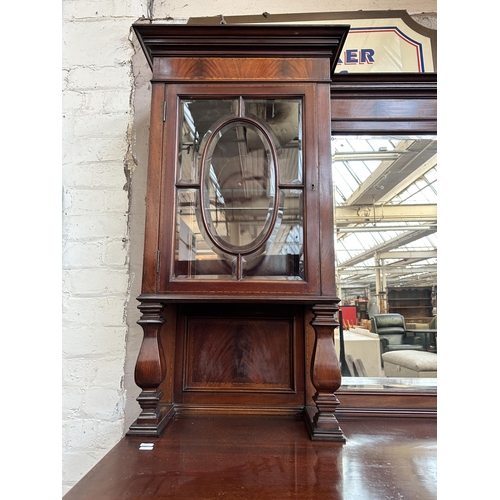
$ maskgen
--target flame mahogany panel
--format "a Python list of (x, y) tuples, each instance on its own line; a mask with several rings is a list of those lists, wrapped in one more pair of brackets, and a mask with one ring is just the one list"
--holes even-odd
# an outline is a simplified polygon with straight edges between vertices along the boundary
[(274, 308), (274, 312), (259, 306), (234, 307), (230, 311), (224, 304), (213, 308), (211, 314), (206, 315), (207, 309), (197, 306), (180, 313), (178, 323), (176, 347), (177, 351), (176, 361), (175, 398), (176, 403), (200, 404), (241, 404), (249, 400), (264, 406), (304, 405), (304, 349), (303, 314), (300, 307), (289, 306)]
[(184, 390), (240, 390), (253, 392), (265, 389), (284, 389), (293, 390), (293, 378), (291, 358), (291, 349), (293, 345), (293, 322), (287, 319), (261, 318), (196, 318), (188, 318), (186, 348), (186, 378), (184, 382)]
[(213, 80), (220, 81), (291, 81), (295, 82), (304, 81), (315, 81), (330, 82), (330, 66), (328, 58), (320, 59), (292, 58), (246, 58), (243, 63), (241, 58), (220, 57), (202, 58), (197, 57), (175, 58), (165, 58), (155, 60), (154, 74), (156, 79), (161, 80), (175, 79), (179, 81), (209, 81)]

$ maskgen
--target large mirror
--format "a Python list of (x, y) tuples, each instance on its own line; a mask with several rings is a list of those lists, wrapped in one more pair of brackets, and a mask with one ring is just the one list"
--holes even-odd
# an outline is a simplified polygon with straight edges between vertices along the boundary
[(430, 388), (437, 386), (437, 350), (438, 346), (437, 311), (437, 138), (433, 136), (339, 136), (332, 136), (332, 149), (335, 208), (336, 252), (336, 278), (340, 302), (342, 328), (336, 333), (336, 341), (340, 349), (344, 386)]

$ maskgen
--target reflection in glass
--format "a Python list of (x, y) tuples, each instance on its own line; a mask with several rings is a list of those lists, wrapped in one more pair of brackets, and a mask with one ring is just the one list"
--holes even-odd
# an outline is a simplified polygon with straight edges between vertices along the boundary
[(231, 99), (229, 100), (220, 99), (216, 100), (206, 99), (196, 99), (192, 100), (181, 100), (179, 106), (179, 133), (178, 156), (177, 179), (182, 182), (199, 182), (199, 159), (201, 158), (200, 143), (209, 130), (211, 126), (225, 117), (237, 116), (238, 104), (238, 100)]
[[(341, 303), (343, 330), (343, 341), (338, 343), (343, 349), (347, 367), (352, 377), (344, 377), (342, 389), (353, 388), (392, 390), (435, 390), (438, 379), (419, 378), (434, 370), (420, 371), (423, 361), (418, 351), (406, 351), (403, 344), (392, 352), (403, 352), (393, 370), (408, 377), (404, 379), (394, 378), (389, 361), (385, 359), (380, 338), (373, 325), (373, 314), (397, 314), (403, 316), (406, 332), (412, 339), (410, 343), (422, 343), (428, 367), (437, 361), (437, 344), (427, 340), (437, 329), (437, 137), (430, 135), (353, 136), (348, 135), (332, 137), (335, 208), (334, 216), (337, 238), (335, 250), (336, 266), (336, 282)], [(354, 367), (349, 368), (349, 355)]]
[(250, 99), (238, 97), (233, 99), (180, 99), (179, 137), (177, 174), (176, 245), (174, 276), (180, 279), (277, 279), (298, 280), (305, 279), (303, 252), (303, 221), (304, 207), (301, 99)]
[(276, 176), (275, 164), (268, 139), (259, 129), (250, 122), (229, 122), (218, 131), (207, 146), (204, 166), (201, 192), (204, 198), (203, 215), (207, 224), (208, 237), (213, 240), (217, 247), (231, 254), (251, 253), (257, 250), (268, 236), (277, 209)]
[(302, 159), (302, 130), (301, 101), (298, 99), (245, 99), (245, 116), (254, 117), (265, 122), (272, 132), (276, 142), (276, 146), (279, 151), (280, 160), (280, 169), (279, 182), (283, 184), (301, 184), (303, 172)]

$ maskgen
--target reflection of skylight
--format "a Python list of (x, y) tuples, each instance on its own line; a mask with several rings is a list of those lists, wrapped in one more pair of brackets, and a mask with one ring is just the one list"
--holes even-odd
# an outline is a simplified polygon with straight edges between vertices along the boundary
[(414, 204), (437, 203), (437, 168), (433, 168), (418, 179), (406, 189), (392, 199), (390, 203), (397, 204)]
[(435, 282), (437, 257), (436, 213), (437, 193), (437, 141), (435, 136), (397, 136), (383, 137), (361, 136), (340, 136), (332, 138), (334, 192), (336, 211), (335, 219), (337, 232), (336, 257), (339, 284), (350, 273), (349, 282), (358, 282), (363, 286), (373, 286), (375, 267), (383, 266), (389, 282), (404, 282), (405, 273), (416, 283), (427, 277)]

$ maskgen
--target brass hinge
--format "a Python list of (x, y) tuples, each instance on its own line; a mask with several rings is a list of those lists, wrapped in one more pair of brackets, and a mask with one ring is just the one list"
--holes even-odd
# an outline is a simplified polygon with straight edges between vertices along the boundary
[(159, 250), (157, 251), (156, 268), (156, 273), (158, 274), (160, 273), (161, 261), (161, 251)]
[(167, 121), (166, 120), (166, 114), (167, 104), (165, 100), (163, 102), (163, 122)]

